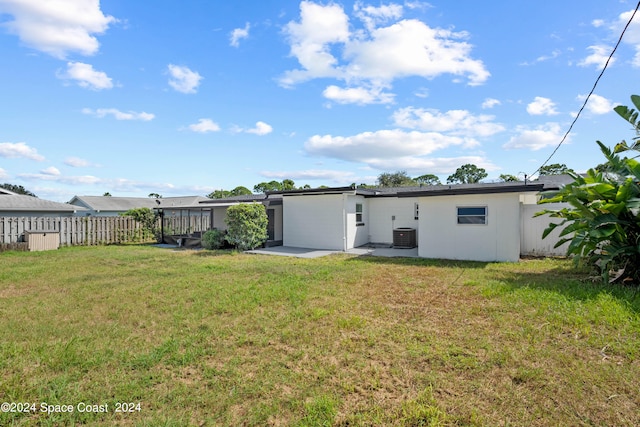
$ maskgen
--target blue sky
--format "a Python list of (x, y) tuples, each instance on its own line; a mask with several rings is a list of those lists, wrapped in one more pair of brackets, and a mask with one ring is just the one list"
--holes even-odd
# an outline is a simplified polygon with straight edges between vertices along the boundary
[[(462, 1), (353, 2), (269, 1), (222, 2), (199, 0), (146, 2), (125, 0), (0, 0), (0, 181), (22, 185), (44, 199), (67, 201), (76, 195), (146, 196), (153, 192), (166, 196), (195, 195), (242, 185), (251, 189), (259, 182), (289, 178), (299, 184), (339, 186), (354, 183), (374, 183), (379, 173), (405, 170), (412, 176), (432, 173), (444, 180), (460, 166), (469, 162), (485, 168), (491, 181), (503, 174), (531, 174), (544, 162), (560, 141), (594, 83), (637, 2), (606, 0), (565, 0), (560, 2)], [(630, 105), (629, 96), (640, 92), (636, 85), (640, 69), (640, 17), (636, 17), (571, 135), (551, 160), (581, 172), (602, 162), (595, 140), (611, 145), (635, 135), (611, 109), (618, 104)]]

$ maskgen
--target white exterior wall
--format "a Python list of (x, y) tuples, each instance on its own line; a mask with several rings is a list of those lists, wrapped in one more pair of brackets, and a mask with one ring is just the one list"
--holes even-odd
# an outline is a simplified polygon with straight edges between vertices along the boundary
[(227, 216), (227, 210), (228, 206), (222, 206), (220, 207), (212, 207), (213, 215), (213, 224), (212, 228), (215, 228), (219, 230), (226, 230), (227, 228), (226, 220)]
[(545, 209), (551, 209), (555, 210), (570, 206), (560, 202), (540, 205), (528, 205), (526, 204), (522, 206), (522, 227), (521, 254), (533, 256), (565, 256), (570, 242), (568, 242), (557, 248), (553, 246), (560, 240), (559, 233), (564, 227), (557, 228), (553, 231), (543, 240), (542, 235), (545, 229), (552, 223), (558, 223), (563, 220), (559, 218), (553, 218), (548, 215), (539, 216), (534, 218), (534, 214)]
[[(393, 243), (393, 229), (404, 227), (413, 228), (418, 230), (419, 221), (414, 219), (414, 213), (415, 203), (419, 203), (418, 198), (379, 197), (367, 199), (369, 206), (369, 242), (391, 244)], [(420, 204), (420, 216), (426, 210), (427, 204)], [(419, 232), (417, 231), (417, 236), (419, 239)], [(391, 219), (395, 215), (395, 220)]]
[[(419, 197), (420, 209), (418, 247), (419, 257), (483, 261), (518, 261), (520, 254), (520, 201), (518, 193), (501, 193), (495, 194)], [(487, 206), (487, 223), (483, 225), (457, 225), (457, 207), (480, 207)]]
[(346, 226), (345, 215), (348, 196), (343, 194), (333, 194), (329, 195), (283, 195), (283, 246), (317, 249), (340, 250), (345, 250), (345, 230)]

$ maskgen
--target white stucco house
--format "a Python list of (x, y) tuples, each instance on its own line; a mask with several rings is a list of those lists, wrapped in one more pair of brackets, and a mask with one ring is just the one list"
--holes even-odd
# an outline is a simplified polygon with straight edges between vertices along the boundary
[(533, 218), (533, 214), (544, 208), (536, 204), (543, 190), (558, 189), (560, 182), (557, 178), (545, 181), (518, 182), (367, 189), (340, 187), (284, 191), (225, 199), (207, 200), (186, 208), (189, 215), (208, 215), (212, 228), (225, 229), (226, 209), (231, 205), (246, 202), (264, 203), (269, 217), (269, 246), (280, 245), (297, 248), (345, 251), (365, 245), (404, 247), (417, 247), (419, 257), (482, 261), (516, 261), (523, 255), (564, 255), (564, 248), (554, 249), (557, 235), (541, 240), (542, 231), (552, 220), (548, 217)]

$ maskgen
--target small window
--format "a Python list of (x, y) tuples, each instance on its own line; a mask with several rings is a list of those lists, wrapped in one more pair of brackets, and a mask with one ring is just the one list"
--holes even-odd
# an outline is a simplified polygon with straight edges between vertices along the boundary
[(457, 223), (465, 225), (470, 224), (476, 224), (485, 225), (487, 222), (487, 207), (457, 207)]
[(358, 224), (362, 224), (363, 222), (363, 205), (360, 203), (356, 203), (356, 223)]
[(418, 203), (414, 203), (414, 220), (419, 220), (419, 205)]

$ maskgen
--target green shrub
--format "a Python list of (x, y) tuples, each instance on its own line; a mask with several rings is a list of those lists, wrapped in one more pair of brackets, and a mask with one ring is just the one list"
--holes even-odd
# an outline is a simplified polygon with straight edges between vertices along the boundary
[(202, 237), (202, 247), (209, 250), (219, 249), (223, 247), (225, 243), (226, 236), (225, 231), (214, 229), (206, 231)]
[(267, 229), (268, 219), (264, 205), (257, 203), (244, 203), (229, 207), (227, 210), (227, 217), (225, 220), (228, 227), (226, 240), (240, 250), (246, 250), (253, 249), (263, 244), (267, 240), (268, 236)]

